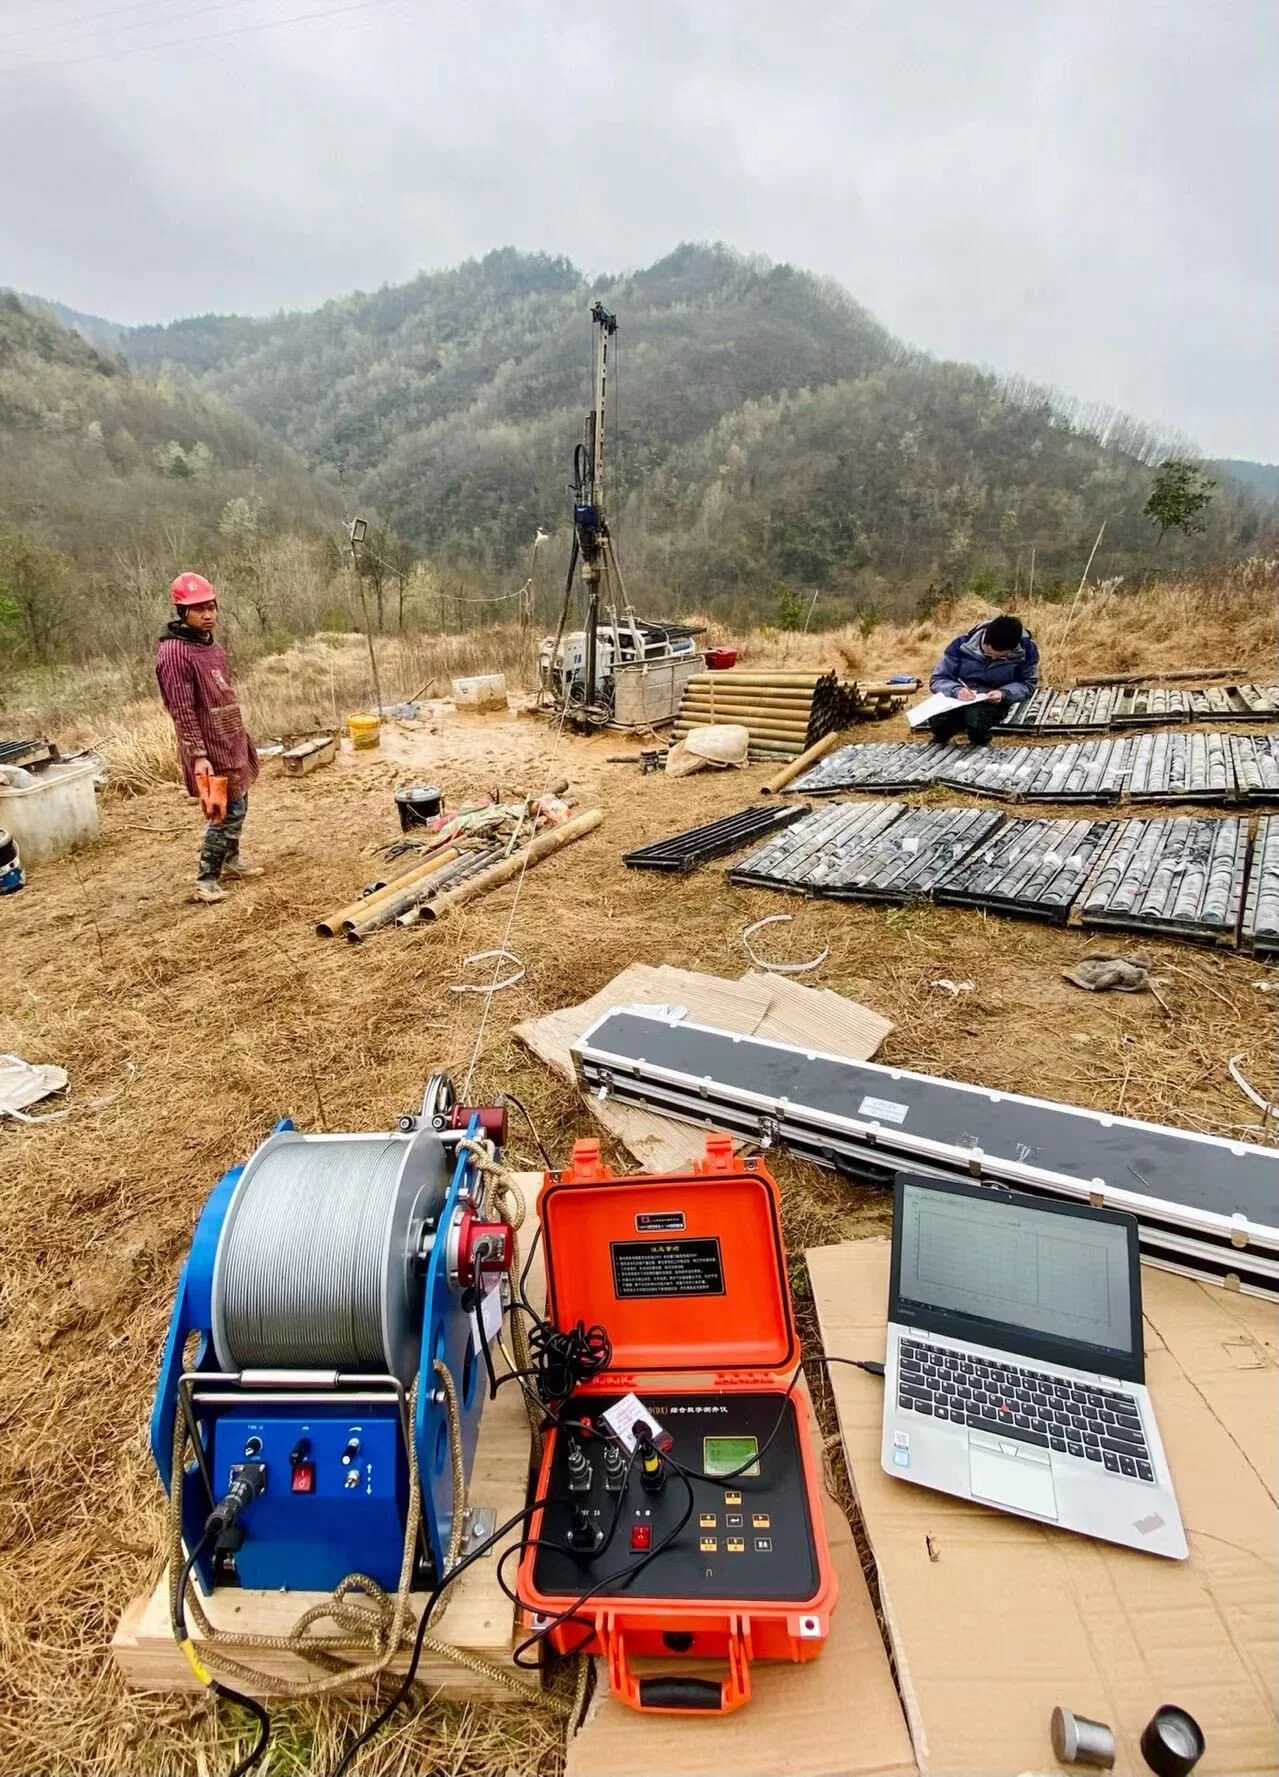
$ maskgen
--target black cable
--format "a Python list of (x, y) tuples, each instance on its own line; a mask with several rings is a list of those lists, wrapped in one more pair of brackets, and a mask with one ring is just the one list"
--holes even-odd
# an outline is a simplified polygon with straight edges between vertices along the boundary
[[(527, 1520), (547, 1503), (546, 1497), (536, 1499), (501, 1525), (483, 1542), (454, 1565), (430, 1594), (421, 1613), (409, 1663), (402, 1680), (389, 1702), (360, 1734), (330, 1773), (330, 1777), (346, 1777), (354, 1760), (383, 1727), (408, 1696), (415, 1681), (429, 1622), (443, 1593), (472, 1564), (489, 1553), (494, 1546), (518, 1524)], [(514, 1547), (524, 1547), (522, 1542)]]
[[(695, 1496), (687, 1477), (676, 1469), (687, 1493), (687, 1503), (682, 1516), (667, 1535), (636, 1563), (606, 1575), (561, 1611), (544, 1623), (512, 1651), (512, 1662), (524, 1670), (538, 1670), (538, 1664), (520, 1658), (526, 1651), (537, 1646), (562, 1624), (573, 1619), (576, 1613), (598, 1593), (610, 1587), (620, 1590), (629, 1586), (639, 1574), (671, 1546), (691, 1520), (695, 1507)], [(567, 1656), (581, 1652), (595, 1636), (597, 1629), (594, 1623), (581, 1619), (582, 1625), (588, 1632), (577, 1647), (565, 1651)], [(561, 1545), (548, 1543), (539, 1538), (525, 1541), (523, 1548), (545, 1546), (563, 1549)], [(508, 1596), (512, 1595), (499, 1574), (499, 1582)], [(498, 1564), (499, 1568), (512, 1551), (507, 1551)], [(620, 1506), (615, 1511), (615, 1523), (620, 1517)], [(626, 1498), (623, 1491), (618, 1500)]]
[(520, 1099), (513, 1093), (505, 1092), (501, 1095), (504, 1101), (514, 1106), (520, 1113), (528, 1126), (548, 1172), (556, 1172), (556, 1168), (529, 1112)]
[[(269, 1714), (260, 1702), (227, 1686), (210, 1675), (207, 1687), (217, 1696), (244, 1709), (257, 1722), (258, 1736), (250, 1750), (233, 1768), (228, 1777), (244, 1777), (256, 1767), (267, 1751), (270, 1742), (271, 1726)], [(196, 1564), (211, 1539), (211, 1533), (206, 1531), (190, 1552), (181, 1574), (174, 1611), (174, 1626), (181, 1644), (189, 1644), (185, 1610), (186, 1589)]]
[(885, 1364), (872, 1360), (861, 1360), (830, 1355), (822, 1354), (812, 1356), (806, 1360), (821, 1365), (839, 1363), (858, 1368), (871, 1375), (883, 1378), (885, 1374)]
[(537, 1391), (544, 1406), (562, 1405), (585, 1384), (611, 1365), (612, 1347), (605, 1329), (597, 1324), (589, 1327), (580, 1319), (571, 1329), (561, 1330), (548, 1321), (535, 1319), (528, 1339), (537, 1376)]

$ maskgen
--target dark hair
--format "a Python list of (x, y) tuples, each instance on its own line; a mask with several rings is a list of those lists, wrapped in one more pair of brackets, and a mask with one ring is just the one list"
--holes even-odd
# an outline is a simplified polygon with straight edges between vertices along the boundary
[(991, 620), (986, 627), (984, 639), (991, 648), (1000, 651), (1011, 651), (1020, 645), (1024, 632), (1022, 622), (1018, 617), (1010, 615), (1000, 615)]

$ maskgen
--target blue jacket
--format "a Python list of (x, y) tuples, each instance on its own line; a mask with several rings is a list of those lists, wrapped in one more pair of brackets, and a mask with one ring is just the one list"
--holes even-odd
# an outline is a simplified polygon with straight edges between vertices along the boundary
[(996, 689), (1003, 691), (1005, 702), (1016, 703), (1029, 698), (1038, 685), (1039, 650), (1029, 632), (1024, 632), (1020, 646), (1007, 658), (992, 659), (983, 654), (981, 645), (987, 625), (983, 623), (951, 641), (930, 679), (930, 691), (955, 697), (962, 686), (980, 692)]

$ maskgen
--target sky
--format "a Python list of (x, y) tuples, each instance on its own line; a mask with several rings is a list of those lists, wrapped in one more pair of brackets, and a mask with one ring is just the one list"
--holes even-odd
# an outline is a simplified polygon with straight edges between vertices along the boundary
[(593, 6), (526, 0), (0, 0), (0, 282), (129, 324), (211, 311), (272, 312), (407, 278), (506, 245), (565, 254), (590, 274), (640, 268), (687, 239), (717, 241), (834, 277), (900, 337), (935, 354), (1012, 370), (1186, 434), (1208, 455), (1279, 460), (1279, 202), (1279, 5), (1270, 0), (770, 0), (597, 0)]

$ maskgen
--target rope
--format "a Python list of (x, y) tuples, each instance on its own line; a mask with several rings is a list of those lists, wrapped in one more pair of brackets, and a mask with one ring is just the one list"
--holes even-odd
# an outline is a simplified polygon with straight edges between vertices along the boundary
[[(206, 1615), (194, 1583), (189, 1584), (186, 1604), (203, 1637), (194, 1650), (204, 1663), (255, 1691), (299, 1699), (320, 1697), (379, 1677), (411, 1635), (408, 1624), (414, 1557), (421, 1519), (421, 1482), (413, 1439), (409, 1440), (410, 1493), (401, 1570), (394, 1599), (369, 1575), (347, 1575), (328, 1598), (304, 1611), (287, 1635), (255, 1635), (216, 1629)], [(447, 1610), (448, 1596), (440, 1597), (423, 1640), (423, 1651), (450, 1661), (500, 1685), (524, 1699), (541, 1699), (557, 1714), (568, 1715), (570, 1705), (550, 1695), (544, 1698), (510, 1671), (470, 1651), (443, 1642), (428, 1631)], [(184, 1565), (181, 1524), (181, 1503), (189, 1432), (184, 1412), (175, 1415), (172, 1479), (168, 1512), (170, 1613), (176, 1634), (178, 1590)], [(459, 1411), (453, 1377), (438, 1358), (433, 1369), (445, 1397), (452, 1464), (454, 1508), (445, 1573), (457, 1566), (462, 1541), (465, 1486)], [(227, 1644), (241, 1650), (287, 1653), (324, 1668), (326, 1677), (293, 1680), (250, 1666), (227, 1652)], [(338, 1627), (340, 1634), (312, 1635), (313, 1624), (328, 1619)], [(371, 1657), (353, 1665), (350, 1654), (363, 1643)]]
[[(527, 874), (530, 857), (530, 848), (526, 847), (504, 931), (496, 955), (492, 980), (489, 990), (484, 993), (482, 1010), (474, 1045), (459, 1097), (463, 1103), (467, 1102), (472, 1079), (479, 1059), (503, 955), (510, 953), (510, 941), (515, 917)], [(560, 712), (542, 790), (535, 800), (540, 801), (549, 794), (558, 751), (561, 744), (568, 712), (568, 701), (566, 697)]]

